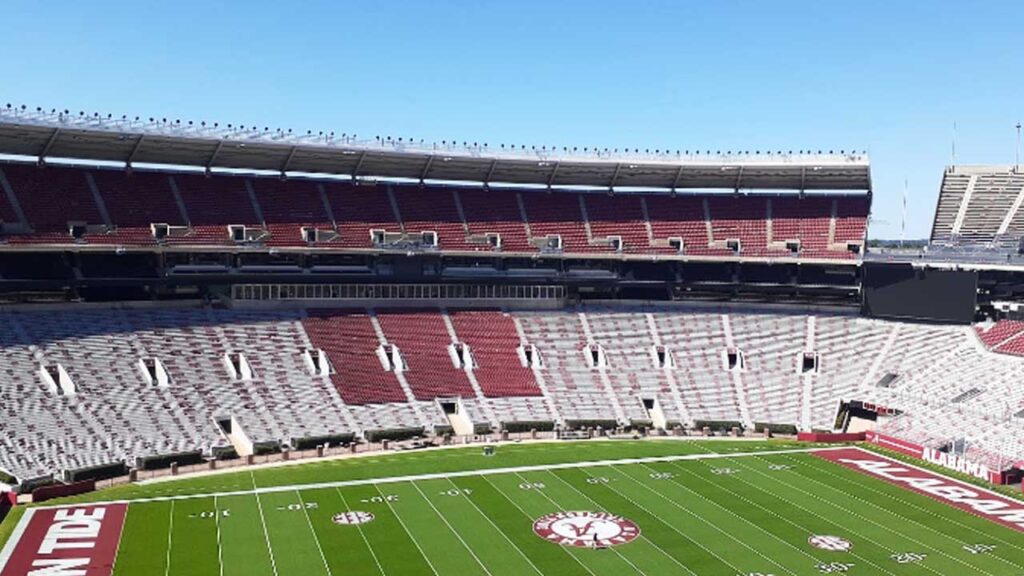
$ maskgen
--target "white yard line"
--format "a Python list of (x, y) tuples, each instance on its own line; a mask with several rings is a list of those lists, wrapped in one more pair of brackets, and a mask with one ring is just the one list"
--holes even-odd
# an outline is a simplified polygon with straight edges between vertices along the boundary
[[(631, 561), (622, 554), (622, 552), (613, 546), (609, 548), (620, 558), (629, 565), (639, 574), (646, 576), (644, 572)], [(485, 477), (482, 478), (504, 497), (511, 502), (525, 514), (525, 511), (511, 498), (495, 484)], [(541, 489), (535, 491), (556, 507), (556, 510), (565, 510), (567, 509), (553, 499)], [(521, 481), (526, 482), (528, 481), (520, 474), (515, 474)]]
[[(698, 576), (695, 572), (668, 553), (645, 535), (641, 530), (640, 539), (646, 542), (671, 561), (677, 564), (687, 572), (693, 576)], [(598, 510), (608, 512), (605, 508), (601, 506), (589, 496), (582, 492), (577, 488), (571, 485), (565, 480), (549, 471), (550, 475), (556, 478), (589, 502), (597, 507)], [(519, 478), (524, 478), (520, 474)]]
[(423, 548), (418, 541), (413, 535), (399, 515), (395, 511), (391, 502), (381, 490), (379, 486), (373, 485), (382, 498), (392, 514), (398, 521), (407, 535), (413, 543), (432, 571), (436, 576), (440, 576), (430, 559), (426, 554)]
[(219, 520), (221, 512), (218, 506), (218, 497), (214, 495), (214, 511), (216, 530), (218, 554), (218, 563), (220, 576), (223, 576), (224, 572), (223, 555), (222, 550), (220, 525)]
[[(767, 562), (794, 576), (798, 575), (787, 567), (775, 561), (756, 549), (719, 527), (713, 522), (709, 521), (700, 514), (682, 505), (653, 488), (618, 470), (613, 466), (608, 466), (610, 470), (616, 474), (627, 479), (635, 484), (657, 496), (676, 508), (693, 517), (701, 523), (712, 528), (724, 536), (757, 555)], [(641, 506), (610, 484), (604, 484), (605, 487), (638, 506)], [(754, 526), (767, 534), (772, 535), (755, 525)]]
[[(130, 506), (126, 506), (122, 519), (121, 528), (113, 559), (110, 572), (111, 574), (115, 574), (116, 567), (121, 545), (124, 539), (124, 529), (126, 524)], [(5, 563), (1, 557), (0, 560), (0, 572), (2, 572)]]
[(433, 510), (435, 513), (456, 537), (483, 570), (490, 576), (491, 572), (479, 558), (469, 545), (465, 541), (462, 537), (454, 528), (446, 518), (429, 499), (419, 486), (415, 483), (410, 483)]
[(324, 567), (328, 576), (334, 576), (327, 561), (318, 536), (315, 531), (310, 517), (304, 501), (299, 490), (295, 490), (297, 496), (302, 510), (307, 521), (307, 526), (308, 526), (322, 560)]
[[(527, 513), (520, 505), (509, 498), (489, 480), (485, 477), (481, 478), (486, 482), (515, 507), (528, 521), (533, 521), (535, 517)], [(582, 561), (573, 551), (563, 546), (563, 551), (588, 573), (592, 576), (596, 576), (592, 570), (586, 565)]]
[[(829, 484), (808, 476), (802, 476), (816, 484), (824, 486), (844, 496), (862, 503), (881, 511), (890, 514), (904, 522), (911, 523), (954, 542), (962, 546), (971, 544), (956, 537), (950, 532), (939, 530), (898, 513), (898, 512), (890, 508), (881, 506), (869, 500), (859, 497), (833, 485)], [(1023, 572), (1024, 572), (1024, 566), (996, 555), (990, 554), (991, 557), (996, 558), (1006, 563)], [(846, 479), (827, 471), (821, 470), (822, 472), (841, 480), (848, 481)], [(787, 459), (797, 463), (801, 462), (787, 457)], [(816, 466), (814, 470), (820, 470)]]
[[(544, 576), (542, 571), (540, 571), (528, 556), (509, 538), (507, 534), (498, 527), (489, 516), (482, 511), (471, 499), (467, 498), (467, 500), (479, 514), (483, 518), (515, 549), (537, 574)], [(461, 489), (449, 477), (448, 479), (450, 484), (457, 489)]]
[[(266, 544), (273, 571), (275, 576), (278, 576), (278, 572), (274, 553), (271, 544), (261, 500), (258, 493), (254, 493), (257, 503)], [(253, 479), (253, 483), (255, 487), (255, 482)]]
[(17, 545), (20, 541), (26, 530), (36, 509), (28, 508), (25, 512), (17, 525), (11, 534), (5, 546), (0, 552), (0, 570), (5, 567), (12, 556)]
[[(705, 482), (710, 483), (724, 490), (735, 497), (761, 510), (802, 531), (810, 536), (815, 534), (804, 526), (800, 525), (770, 509), (763, 506), (728, 488), (723, 485), (714, 483), (709, 479), (705, 479), (693, 472), (675, 463), (671, 463), (673, 467)], [(859, 559), (883, 572), (892, 574), (868, 559), (855, 552), (851, 551), (852, 556)], [(800, 552), (806, 556), (810, 557), (819, 563), (826, 563), (818, 559), (803, 551)]]
[[(1024, 552), (1024, 547), (991, 535), (979, 529), (951, 518), (946, 518), (933, 511), (903, 499), (895, 495), (860, 484), (856, 484), (854, 480), (843, 477), (823, 469), (819, 469), (825, 474), (847, 483), (854, 484), (863, 489), (896, 502), (905, 507), (914, 509), (935, 518), (985, 537), (990, 538), (1005, 546)], [(881, 457), (886, 457), (873, 452), (865, 451), (871, 454)], [(903, 492), (907, 491), (897, 486), (893, 486)], [(932, 532), (937, 530), (925, 524)], [(1018, 566), (1023, 573), (1024, 566)], [(903, 465), (902, 461), (896, 461)]]
[(300, 506), (307, 521), (307, 525), (314, 540), (328, 576), (333, 576), (332, 572), (326, 558), (319, 538), (313, 526), (307, 507), (300, 490), (296, 490), (296, 496), (298, 497)]
[(623, 464), (640, 464), (656, 462), (727, 459), (754, 456), (792, 454), (847, 449), (848, 445), (823, 448), (800, 448), (753, 452), (721, 453), (710, 452), (672, 456), (656, 456), (566, 463), (527, 465), (514, 467), (435, 473), (343, 481), (285, 485), (257, 488), (253, 479), (253, 490), (245, 490), (183, 495), (153, 497), (35, 507), (38, 509), (67, 508), (105, 504), (168, 501), (200, 498), (238, 496), (286, 492), (298, 489), (309, 490), (378, 484), (499, 474), (582, 468)]
[[(672, 483), (684, 489), (688, 493), (707, 502), (716, 508), (726, 512), (732, 516), (738, 519), (786, 546), (811, 559), (816, 562), (821, 562), (821, 561), (789, 542), (761, 526), (738, 514), (734, 511), (722, 505), (703, 494), (694, 490), (679, 481), (675, 478), (670, 478)], [(617, 472), (631, 479), (636, 483), (646, 487), (653, 491), (660, 494), (660, 491), (654, 489), (649, 487), (640, 480), (625, 472), (616, 470)], [(676, 501), (662, 494), (662, 497), (674, 505), (679, 506)], [(659, 472), (652, 467), (645, 465), (646, 468), (652, 472)]]
[[(369, 551), (381, 575), (382, 576), (387, 576), (381, 565), (378, 557), (370, 544), (363, 531), (361, 524), (356, 524), (357, 529)], [(335, 488), (335, 490), (342, 502), (343, 506), (346, 511), (352, 511), (340, 489), (341, 488)]]
[[(848, 526), (841, 525), (837, 522), (826, 517), (795, 502), (784, 496), (765, 490), (756, 484), (745, 480), (739, 475), (733, 475), (732, 477), (764, 493), (783, 501), (796, 508), (800, 509), (823, 522), (831, 525), (840, 530), (844, 530), (865, 541), (871, 543), (890, 554), (895, 554), (899, 552), (871, 538), (865, 536), (859, 533)], [(918, 563), (924, 569), (941, 575), (942, 574), (928, 566)], [(851, 513), (852, 516), (861, 517), (855, 513)], [(898, 536), (902, 536), (900, 533), (893, 531)], [(768, 474), (760, 474), (770, 478)], [(889, 575), (894, 573), (886, 571)]]
[(172, 501), (170, 505), (169, 522), (166, 557), (165, 576), (170, 575), (171, 557), (173, 528), (174, 524), (174, 501)]
[[(688, 541), (694, 544), (732, 569), (738, 574), (743, 574), (742, 570), (733, 565), (725, 559), (709, 549), (697, 540), (692, 538), (669, 523), (660, 519), (660, 516), (655, 515), (645, 508), (637, 504), (632, 500), (624, 496), (620, 493), (616, 492), (621, 497), (648, 514), (656, 518), (664, 525), (668, 527)], [(587, 499), (596, 505), (601, 507), (595, 500), (571, 484), (567, 480), (549, 470), (549, 474)], [(671, 558), (676, 559), (663, 550), (661, 551)], [(653, 541), (648, 539), (649, 542), (656, 547)], [(686, 569), (691, 573), (694, 573), (688, 568)], [(642, 533), (641, 531), (641, 537), (646, 538)]]
[[(976, 567), (961, 559), (951, 555), (940, 549), (919, 540), (902, 531), (897, 530), (885, 524), (876, 521), (870, 518), (833, 501), (824, 498), (819, 495), (801, 488), (776, 476), (769, 475), (753, 468), (746, 468), (757, 474), (774, 481), (783, 486), (795, 492), (799, 492), (830, 507), (840, 510), (853, 517), (858, 518), (917, 545), (932, 551), (955, 562), (982, 573), (991, 576), (996, 576), (983, 569)], [(848, 497), (852, 497), (843, 491), (833, 488), (833, 490)], [(934, 571), (930, 568), (921, 564), (924, 568)], [(802, 476), (817, 483), (818, 481)]]

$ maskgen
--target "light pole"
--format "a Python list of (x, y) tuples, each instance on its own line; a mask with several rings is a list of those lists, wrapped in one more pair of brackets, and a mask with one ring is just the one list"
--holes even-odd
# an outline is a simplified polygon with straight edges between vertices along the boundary
[(1020, 172), (1020, 159), (1021, 137), (1021, 130), (1022, 126), (1020, 122), (1018, 121), (1015, 127), (1017, 132), (1017, 137), (1015, 157), (1015, 172)]

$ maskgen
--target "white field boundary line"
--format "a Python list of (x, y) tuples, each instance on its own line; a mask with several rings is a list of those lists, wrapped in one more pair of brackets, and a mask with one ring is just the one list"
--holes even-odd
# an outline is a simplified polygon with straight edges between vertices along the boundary
[(13, 555), (14, 550), (24, 534), (36, 510), (33, 508), (28, 508), (13, 531), (2, 551), (0, 551), (0, 569), (6, 566)]
[[(277, 461), (225, 467), (212, 470), (199, 470), (173, 476), (169, 475), (141, 480), (133, 484), (140, 486), (147, 486), (190, 479), (264, 470), (365, 458), (384, 457), (415, 454), (422, 454), (423, 450), (397, 450), (371, 451), (355, 453), (344, 453), (325, 456), (321, 458), (311, 457)], [(429, 448), (430, 452), (445, 451), (472, 450), (489, 444), (496, 447), (547, 444), (563, 444), (567, 441), (554, 438), (535, 439), (526, 439), (434, 446)], [(686, 437), (661, 437), (644, 439), (643, 442), (677, 442), (682, 443), (705, 442), (752, 443), (763, 442), (763, 437), (716, 437), (688, 436)], [(627, 440), (616, 438), (595, 438), (585, 441), (589, 443), (620, 443)]]
[(124, 504), (186, 500), (204, 498), (238, 496), (331, 488), (335, 488), (450, 478), (568, 469), (625, 464), (641, 464), (661, 462), (707, 460), (805, 453), (850, 449), (849, 445), (829, 447), (800, 448), (766, 451), (726, 453), (701, 453), (671, 456), (654, 456), (568, 463), (542, 464), (490, 469), (482, 469), (365, 479), (292, 485), (275, 486), (246, 490), (185, 495), (162, 496), (148, 498), (128, 499), (35, 507), (31, 509), (69, 508), (115, 504)]

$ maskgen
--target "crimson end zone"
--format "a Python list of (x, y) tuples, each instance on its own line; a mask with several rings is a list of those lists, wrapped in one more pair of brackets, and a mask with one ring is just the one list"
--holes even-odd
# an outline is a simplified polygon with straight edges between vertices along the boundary
[(1024, 531), (1024, 502), (957, 480), (859, 448), (850, 448), (815, 452), (815, 456), (858, 471), (929, 497), (962, 510), (1019, 531)]
[(118, 503), (44, 509), (28, 509), (8, 543), (0, 553), (0, 576), (25, 576), (31, 574), (73, 574), (83, 576), (111, 576), (128, 504)]

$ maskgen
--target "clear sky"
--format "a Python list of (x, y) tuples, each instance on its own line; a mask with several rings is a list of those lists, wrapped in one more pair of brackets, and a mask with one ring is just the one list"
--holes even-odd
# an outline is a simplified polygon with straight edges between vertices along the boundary
[(899, 237), (904, 180), (909, 181), (907, 238), (927, 236), (943, 167), (950, 162), (953, 122), (957, 122), (957, 163), (1013, 163), (1016, 137), (1014, 123), (1024, 119), (1024, 2), (1020, 0), (889, 0), (521, 1), (230, 1), (110, 2), (0, 0), (0, 102), (110, 113), (201, 120), (435, 140), (452, 139), (497, 143), (719, 150), (866, 149), (872, 155), (875, 195), (872, 237)]

